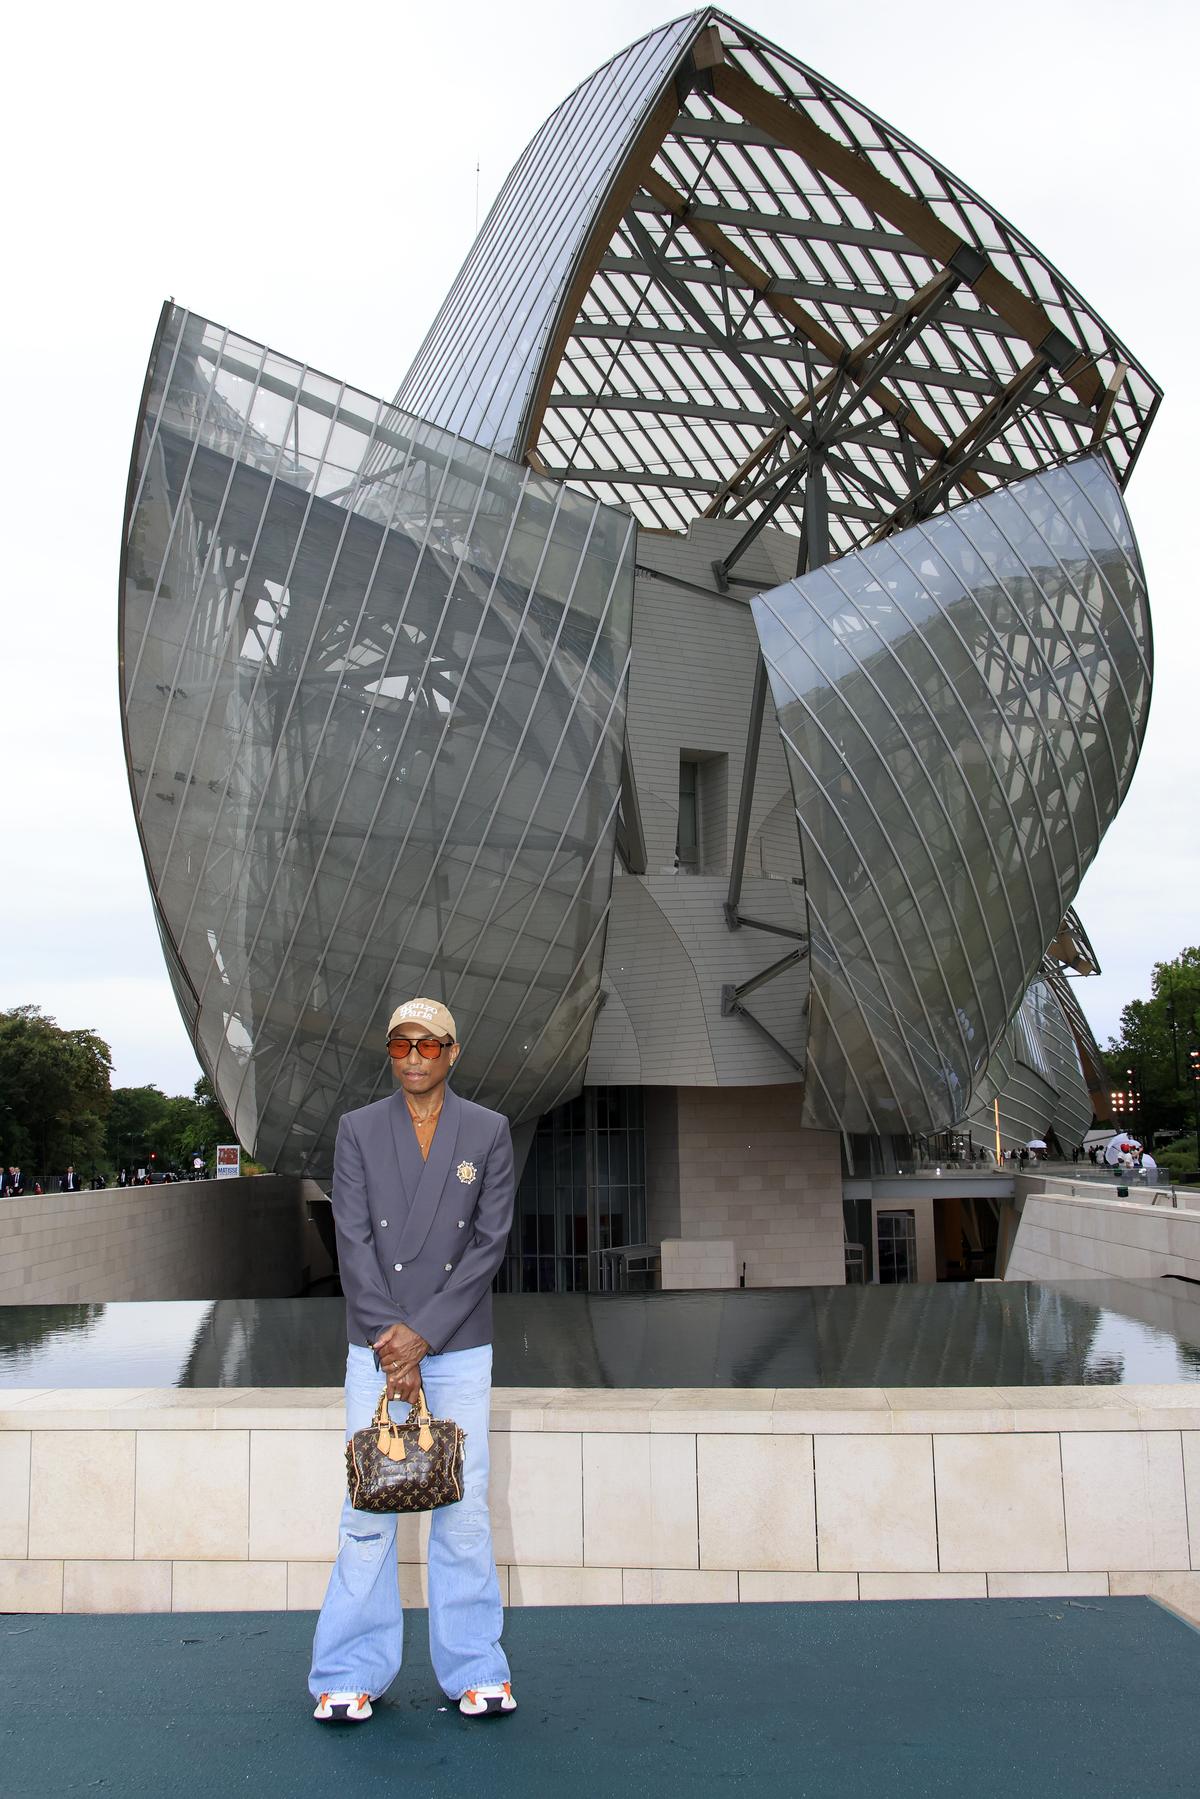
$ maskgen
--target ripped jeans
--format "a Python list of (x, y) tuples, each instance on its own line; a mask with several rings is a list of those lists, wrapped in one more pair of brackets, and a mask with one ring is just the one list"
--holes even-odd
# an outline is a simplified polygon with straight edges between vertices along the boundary
[[(465, 1432), (463, 1500), (431, 1512), (428, 1555), (429, 1637), (434, 1672), (445, 1694), (457, 1700), (468, 1687), (508, 1681), (509, 1667), (500, 1643), (503, 1615), (493, 1554), (488, 1499), (488, 1436), (492, 1350), (490, 1345), (424, 1357), (420, 1371), (431, 1415), (455, 1420)], [(402, 1666), (403, 1616), (398, 1587), (395, 1515), (355, 1511), (346, 1500), (341, 1513), (338, 1551), (316, 1628), (309, 1685), (314, 1698), (327, 1691), (367, 1691), (373, 1698), (385, 1692)], [(349, 1345), (346, 1378), (346, 1437), (369, 1423), (384, 1382), (370, 1348)], [(404, 1408), (394, 1403), (393, 1414), (402, 1417)]]

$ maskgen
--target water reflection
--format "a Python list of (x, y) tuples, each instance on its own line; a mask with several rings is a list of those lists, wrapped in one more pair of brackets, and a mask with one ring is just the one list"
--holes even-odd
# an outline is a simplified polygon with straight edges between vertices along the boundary
[[(637, 1295), (497, 1296), (495, 1378), (497, 1385), (591, 1387), (819, 1387), (1107, 1384), (1200, 1381), (1200, 1287), (1175, 1279), (1141, 1281), (785, 1289)], [(345, 1359), (344, 1306), (337, 1298), (0, 1307), (0, 1385), (31, 1387), (272, 1387), (341, 1385)]]

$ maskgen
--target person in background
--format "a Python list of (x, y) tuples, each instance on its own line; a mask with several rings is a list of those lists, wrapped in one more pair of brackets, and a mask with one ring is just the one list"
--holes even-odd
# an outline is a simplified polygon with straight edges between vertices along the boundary
[(65, 1192), (78, 1192), (82, 1190), (83, 1184), (81, 1179), (74, 1169), (72, 1163), (61, 1178), (60, 1191)]

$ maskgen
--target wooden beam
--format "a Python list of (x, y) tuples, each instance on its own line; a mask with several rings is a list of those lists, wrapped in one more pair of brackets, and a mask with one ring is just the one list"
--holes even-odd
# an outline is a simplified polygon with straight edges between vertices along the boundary
[[(978, 439), (987, 437), (1011, 412), (1024, 396), (1048, 370), (1049, 364), (1044, 354), (1035, 354), (943, 450), (938, 464), (929, 470), (903, 503), (876, 531), (868, 541), (873, 544), (889, 534), (895, 524), (935, 487), (939, 479), (952, 474), (956, 462), (969, 452)], [(954, 481), (962, 478), (955, 472)]]
[(692, 54), (695, 67), (699, 70), (708, 70), (724, 62), (725, 58), (724, 48), (718, 26), (712, 25), (701, 30), (694, 43)]
[[(749, 256), (713, 222), (691, 217), (687, 200), (653, 168), (644, 175), (641, 185), (687, 226), (690, 233), (722, 261), (780, 317), (817, 349), (836, 371), (843, 367), (851, 352), (848, 346), (792, 298), (774, 291), (772, 275)], [(869, 389), (872, 398), (889, 414), (901, 422), (911, 437), (935, 459), (943, 459), (946, 446), (902, 397), (880, 382)], [(976, 496), (988, 490), (985, 483), (966, 469), (960, 476), (963, 487)]]
[[(940, 218), (926, 201), (903, 190), (862, 155), (837, 141), (798, 109), (770, 93), (728, 63), (712, 69), (714, 96), (748, 122), (768, 131), (780, 145), (797, 153), (810, 165), (838, 183), (942, 264), (949, 266), (961, 251), (984, 262), (984, 268), (968, 282), (980, 299), (1040, 352), (1051, 337), (1061, 335), (1043, 306), (1026, 295)], [(1085, 405), (1097, 406), (1103, 391), (1099, 374), (1081, 354), (1060, 374)]]
[[(918, 290), (850, 352), (845, 365), (845, 372), (853, 377), (878, 349), (919, 310), (955, 285), (959, 278), (951, 271), (941, 271)], [(719, 507), (799, 420), (820, 403), (839, 381), (839, 371), (835, 369), (825, 376), (811, 393), (796, 403), (788, 420), (781, 422), (770, 431), (722, 486), (702, 516), (714, 516)]]
[(557, 322), (544, 353), (540, 375), (516, 447), (516, 457), (526, 456), (530, 447), (536, 448), (554, 380), (572, 329), (597, 268), (629, 204), (680, 111), (679, 99), (673, 83), (653, 108), (634, 139), (605, 202), (595, 218), (579, 253), (559, 310)]
[(1091, 447), (1095, 448), (1100, 444), (1108, 428), (1115, 405), (1121, 389), (1129, 372), (1129, 363), (1119, 360), (1106, 386), (1102, 397), (1097, 407), (1091, 440)]

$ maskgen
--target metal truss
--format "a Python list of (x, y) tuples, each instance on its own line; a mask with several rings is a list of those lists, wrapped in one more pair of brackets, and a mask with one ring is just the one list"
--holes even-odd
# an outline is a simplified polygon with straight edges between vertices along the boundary
[(807, 957), (809, 948), (805, 945), (788, 953), (759, 973), (738, 985), (726, 984), (721, 987), (721, 1013), (723, 1017), (737, 1016), (743, 1018), (758, 1031), (795, 1070), (803, 1074), (805, 1066), (768, 1028), (744, 1003), (747, 996), (779, 975), (796, 966)]
[(635, 140), (580, 258), (522, 422), (518, 453), (535, 452), (556, 476), (631, 507), (643, 524), (680, 530), (694, 517), (745, 517), (748, 532), (719, 566), (718, 585), (765, 524), (803, 531), (809, 466), (822, 454), (831, 556), (875, 540), (963, 496), (972, 497), (1103, 444), (1120, 481), (1129, 473), (1161, 394), (1126, 348), (1034, 248), (943, 167), (874, 115), (775, 46), (721, 14), (698, 12), (689, 51)]

